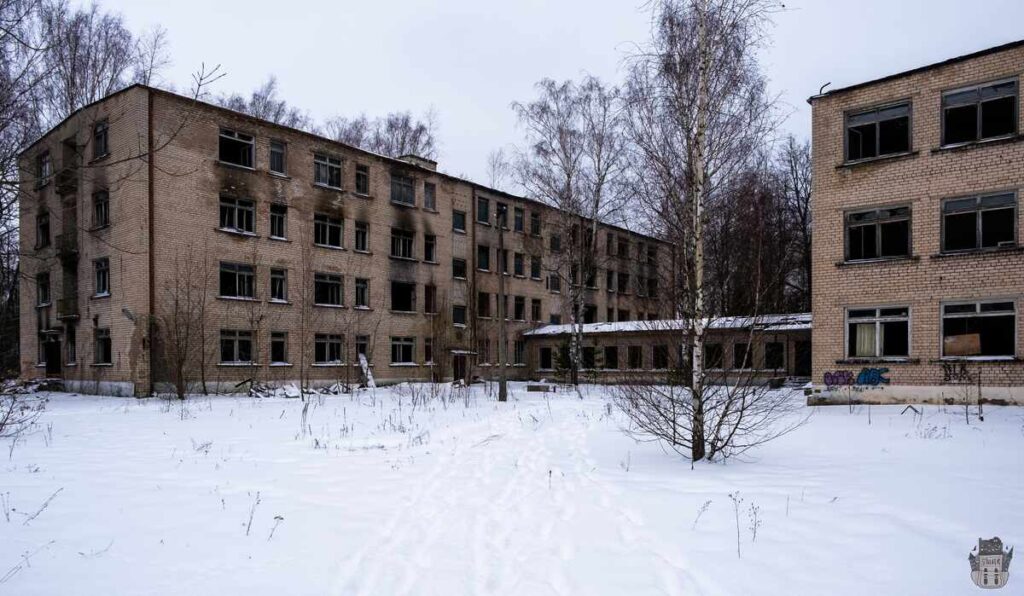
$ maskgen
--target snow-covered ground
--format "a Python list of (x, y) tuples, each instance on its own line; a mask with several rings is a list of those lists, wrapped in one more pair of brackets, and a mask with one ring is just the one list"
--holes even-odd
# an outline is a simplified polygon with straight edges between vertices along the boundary
[[(0, 594), (304, 595), (309, 594), (631, 594), (974, 594), (967, 557), (979, 537), (1000, 536), (1007, 545), (1024, 544), (1024, 409), (987, 407), (985, 421), (965, 423), (962, 409), (927, 407), (920, 419), (898, 407), (816, 408), (806, 425), (738, 462), (691, 465), (654, 443), (638, 443), (620, 431), (625, 422), (601, 388), (589, 388), (583, 401), (570, 394), (528, 394), (517, 384), (510, 403), (500, 405), (480, 387), (448, 404), (410, 405), (411, 391), (387, 389), (315, 400), (302, 426), (303, 402), (288, 399), (196, 398), (187, 403), (54, 394), (36, 432), (0, 455), (0, 493), (10, 518), (0, 515)], [(1024, 563), (1011, 564), (1008, 593), (1021, 593)], [(737, 522), (730, 494), (739, 492), (740, 558), (737, 554)], [(760, 526), (752, 537), (751, 505), (757, 507)]]

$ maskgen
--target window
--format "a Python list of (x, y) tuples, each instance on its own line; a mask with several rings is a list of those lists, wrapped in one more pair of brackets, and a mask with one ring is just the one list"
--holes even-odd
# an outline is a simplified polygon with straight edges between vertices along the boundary
[(466, 305), (453, 305), (452, 315), (453, 325), (466, 325)]
[(477, 297), (477, 316), (479, 317), (486, 318), (491, 316), (491, 305), (490, 294), (486, 292), (478, 292)]
[(657, 254), (658, 250), (656, 245), (649, 245), (647, 249), (647, 263), (650, 265), (657, 265)]
[(987, 302), (944, 304), (942, 312), (943, 357), (1011, 357), (1015, 355), (1015, 304), (1011, 301)]
[(942, 251), (949, 252), (1016, 246), (1016, 196), (1012, 193), (946, 200), (943, 203), (943, 239)]
[(552, 348), (548, 347), (541, 347), (539, 350), (539, 369), (545, 370), (549, 370), (553, 369), (553, 361)]
[(43, 248), (50, 245), (50, 221), (48, 212), (43, 212), (37, 215), (37, 221), (36, 248)]
[(515, 276), (519, 276), (521, 277), (525, 275), (524, 260), (524, 254), (517, 252), (513, 256), (513, 272)]
[(499, 226), (505, 229), (508, 229), (507, 216), (508, 205), (504, 203), (498, 202), (496, 205), (496, 221)]
[(69, 365), (77, 363), (77, 333), (75, 325), (70, 324), (65, 327), (65, 337), (66, 363)]
[(884, 308), (847, 309), (847, 358), (906, 358), (909, 354), (909, 309), (905, 307), (888, 307)]
[(581, 365), (583, 369), (594, 369), (596, 366), (596, 351), (595, 347), (590, 346), (582, 347), (581, 360)]
[(895, 207), (846, 214), (846, 229), (847, 243), (846, 260), (850, 261), (882, 258), (905, 257), (910, 255), (910, 219), (911, 215), (909, 207)]
[(220, 199), (220, 229), (225, 230), (250, 234), (254, 233), (255, 205), (252, 200), (236, 199), (222, 196)]
[(288, 364), (287, 347), (287, 332), (271, 332), (270, 343), (270, 364)]
[(629, 241), (624, 237), (618, 237), (618, 256), (621, 258), (627, 258), (629, 255)]
[(628, 368), (634, 370), (638, 370), (643, 368), (643, 346), (628, 346), (627, 351)]
[(254, 158), (254, 140), (252, 136), (228, 129), (221, 129), (219, 136), (219, 161), (247, 168), (253, 168)]
[(369, 336), (365, 335), (357, 335), (355, 338), (355, 348), (357, 357), (358, 356), (362, 355), (365, 359), (369, 357), (368, 352), (369, 340)]
[(548, 279), (548, 289), (552, 292), (559, 293), (561, 290), (561, 280), (560, 276), (556, 273), (550, 273)]
[(733, 343), (733, 369), (748, 369), (752, 368), (752, 350), (750, 344), (743, 342)]
[(430, 365), (434, 364), (433, 349), (433, 339), (428, 337), (423, 339), (423, 353), (424, 351), (423, 361), (425, 365)]
[(314, 154), (314, 182), (315, 184), (332, 188), (341, 188), (341, 160), (321, 154)]
[(41, 273), (36, 276), (37, 290), (37, 306), (43, 306), (51, 304), (51, 294), (50, 277), (49, 273)]
[(552, 235), (549, 240), (550, 244), (550, 251), (556, 253), (561, 252), (561, 239), (560, 235)]
[(430, 210), (436, 210), (436, 184), (427, 182), (424, 185), (424, 208)]
[(530, 275), (532, 279), (537, 280), (541, 280), (541, 268), (542, 264), (541, 257), (537, 256), (531, 256), (531, 273)]
[(93, 159), (97, 159), (108, 155), (109, 151), (109, 125), (107, 120), (103, 120), (94, 124), (93, 129)]
[(536, 236), (540, 236), (541, 232), (541, 219), (540, 214), (535, 212), (531, 212), (530, 217), (530, 231), (531, 235)]
[(270, 301), (287, 302), (288, 298), (287, 285), (287, 269), (273, 268), (270, 271)]
[(514, 207), (514, 231), (519, 232), (524, 232), (525, 217), (524, 210), (519, 207)]
[(395, 228), (391, 228), (391, 256), (396, 258), (413, 259), (413, 254), (414, 232)]
[(477, 250), (477, 266), (480, 271), (490, 271), (490, 250), (488, 246), (482, 245), (478, 245)]
[(314, 214), (314, 245), (336, 248), (341, 248), (342, 244), (343, 230), (342, 219), (323, 214)]
[(561, 315), (556, 313), (551, 313), (549, 319), (549, 323), (555, 325), (561, 325), (562, 320)]
[(617, 314), (618, 318), (618, 321), (630, 321), (630, 311), (627, 309), (619, 309)]
[(453, 231), (466, 233), (466, 213), (463, 211), (453, 211)]
[(270, 237), (277, 239), (287, 239), (287, 215), (288, 209), (286, 205), (280, 204), (270, 204)]
[(614, 256), (615, 250), (614, 236), (610, 232), (606, 234), (606, 244), (605, 251), (607, 256)]
[(607, 291), (612, 292), (616, 290), (615, 281), (615, 274), (614, 270), (608, 269), (606, 272), (606, 287)]
[(36, 157), (36, 174), (37, 178), (36, 183), (37, 188), (45, 185), (52, 174), (52, 161), (49, 151), (44, 151)]
[(1017, 81), (1002, 81), (981, 86), (947, 92), (942, 96), (943, 120), (942, 124), (943, 146), (970, 142), (1014, 134), (1017, 130)]
[(94, 351), (94, 364), (112, 364), (112, 342), (109, 328), (96, 328), (94, 331), (95, 346)]
[(508, 249), (496, 249), (496, 254), (499, 264), (499, 269), (500, 273), (508, 275)]
[(94, 260), (94, 280), (95, 296), (109, 296), (110, 292), (110, 275), (109, 258), (104, 257)]
[(669, 366), (668, 357), (669, 351), (667, 345), (662, 344), (653, 346), (653, 368), (660, 370), (667, 369)]
[(594, 323), (597, 322), (597, 309), (596, 305), (588, 304), (583, 306), (583, 322), (586, 324)]
[(910, 150), (910, 103), (902, 103), (858, 112), (846, 116), (846, 157), (848, 161), (853, 161), (878, 157), (906, 152)]
[(401, 312), (416, 312), (416, 284), (403, 282), (391, 281), (391, 310)]
[(355, 278), (355, 301), (354, 306), (357, 308), (369, 308), (369, 280), (364, 278)]
[(609, 322), (614, 322), (615, 320), (615, 309), (610, 307), (606, 308), (606, 321)]
[(467, 271), (466, 272), (467, 267), (466, 260), (459, 258), (453, 258), (452, 263), (453, 277), (457, 279), (466, 279)]
[(328, 364), (341, 364), (343, 361), (342, 353), (343, 337), (338, 334), (318, 334), (315, 334), (314, 363), (323, 365)]
[(514, 307), (513, 316), (514, 320), (521, 321), (526, 320), (525, 307), (525, 297), (521, 296), (514, 296)]
[(369, 195), (370, 178), (369, 167), (363, 164), (357, 164), (355, 174), (355, 193), (361, 195), (365, 196)]
[(415, 205), (415, 191), (414, 180), (410, 177), (392, 173), (391, 176), (391, 202), (407, 205)]
[(617, 291), (621, 293), (626, 293), (629, 291), (629, 287), (630, 275), (624, 272), (619, 272), (617, 276)]
[(724, 354), (723, 345), (719, 343), (708, 343), (704, 345), (704, 367), (707, 369), (724, 369)]
[(282, 141), (270, 140), (270, 159), (269, 168), (271, 172), (282, 175), (286, 175), (286, 144)]
[(415, 337), (391, 337), (391, 364), (410, 364), (414, 363), (415, 357)]
[(606, 346), (604, 349), (604, 368), (611, 369), (619, 369), (618, 358), (618, 350), (617, 346)]
[(428, 284), (424, 286), (424, 314), (437, 314), (437, 289), (435, 285)]
[(220, 349), (221, 353), (220, 362), (226, 364), (248, 364), (252, 363), (252, 332), (247, 330), (221, 330), (220, 335)]
[(254, 284), (255, 272), (253, 266), (246, 264), (241, 264), (225, 262), (220, 262), (219, 294), (221, 297), (254, 299)]
[(490, 364), (490, 339), (480, 338), (477, 343), (478, 361), (481, 364)]
[(764, 357), (766, 369), (777, 370), (785, 368), (785, 345), (781, 342), (767, 342), (765, 345), (765, 352)]
[(531, 299), (531, 320), (537, 322), (541, 322), (542, 303), (540, 299)]
[(436, 263), (436, 235), (424, 235), (424, 260), (427, 262)]
[(515, 340), (513, 346), (513, 364), (518, 365), (525, 365), (525, 342), (522, 340)]
[(490, 212), (490, 204), (488, 199), (480, 197), (477, 198), (477, 222), (485, 224), (489, 224)]
[(658, 298), (658, 279), (654, 277), (646, 279), (647, 291), (647, 296), (651, 298)]
[(368, 252), (368, 240), (369, 226), (367, 222), (357, 221), (354, 225), (355, 231), (354, 250), (358, 252)]
[(343, 295), (342, 276), (333, 274), (321, 273), (314, 273), (314, 304), (318, 305), (335, 306), (343, 306)]

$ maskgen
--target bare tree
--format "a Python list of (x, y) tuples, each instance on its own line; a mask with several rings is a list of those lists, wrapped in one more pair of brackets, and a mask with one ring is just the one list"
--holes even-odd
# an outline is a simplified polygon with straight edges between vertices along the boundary
[(156, 317), (157, 321), (160, 368), (173, 385), (178, 398), (183, 400), (198, 379), (205, 385), (205, 361), (207, 353), (204, 321), (206, 313), (207, 293), (210, 274), (205, 251), (199, 254), (190, 243), (184, 251), (174, 256), (174, 277), (166, 281), (162, 297), (160, 313)]
[(512, 164), (509, 156), (503, 148), (498, 148), (490, 152), (487, 157), (487, 174), (488, 186), (496, 189), (503, 190), (509, 179), (512, 174)]
[(798, 310), (809, 312), (811, 308), (811, 250), (812, 220), (810, 200), (811, 194), (811, 170), (810, 145), (808, 141), (799, 142), (791, 134), (786, 139), (776, 158), (776, 175), (779, 181), (787, 215), (787, 222), (794, 235), (791, 251), (798, 258), (793, 276), (787, 279), (787, 285), (794, 297), (792, 302)]
[(332, 118), (325, 123), (319, 133), (338, 141), (386, 156), (395, 157), (411, 154), (430, 159), (436, 159), (438, 152), (436, 135), (438, 126), (436, 114), (429, 110), (421, 119), (415, 118), (409, 111), (405, 112), (393, 112), (381, 117), (370, 119), (364, 114), (352, 119), (341, 117)]
[(258, 118), (293, 128), (307, 130), (312, 128), (312, 121), (308, 116), (297, 108), (288, 104), (286, 100), (279, 98), (276, 77), (270, 76), (263, 84), (258, 87), (247, 97), (237, 93), (217, 98), (217, 103), (227, 108)]
[(173, 63), (170, 56), (168, 32), (161, 26), (156, 26), (146, 31), (136, 42), (135, 63), (133, 78), (135, 82), (150, 86), (160, 86), (165, 83), (161, 74)]

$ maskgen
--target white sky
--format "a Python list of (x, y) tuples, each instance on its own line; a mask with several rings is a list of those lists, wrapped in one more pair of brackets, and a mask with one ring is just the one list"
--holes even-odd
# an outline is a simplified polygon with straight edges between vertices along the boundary
[[(534, 97), (533, 83), (544, 77), (563, 79), (590, 73), (611, 81), (617, 79), (633, 43), (645, 41), (650, 30), (643, 0), (519, 0), (515, 1), (459, 0), (420, 2), (413, 0), (245, 0), (176, 0), (164, 1), (102, 0), (103, 7), (122, 12), (133, 31), (161, 23), (169, 32), (174, 63), (167, 78), (183, 89), (202, 62), (220, 65), (229, 74), (215, 85), (214, 92), (248, 92), (271, 74), (277, 75), (282, 96), (320, 120), (333, 115), (379, 114), (407, 108), (418, 114), (433, 107), (440, 122), (440, 169), (484, 182), (488, 151), (520, 141), (510, 103)], [(773, 92), (780, 94), (789, 114), (783, 132), (809, 137), (809, 111), (805, 100), (828, 81), (834, 89), (1024, 37), (1024, 3), (1019, 0), (860, 0), (856, 3), (821, 0), (795, 0), (775, 19), (774, 40), (763, 61)]]

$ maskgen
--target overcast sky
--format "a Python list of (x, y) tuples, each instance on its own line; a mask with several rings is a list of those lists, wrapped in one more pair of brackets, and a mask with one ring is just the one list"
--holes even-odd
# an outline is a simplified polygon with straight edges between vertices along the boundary
[[(548, 0), (485, 1), (343, 0), (175, 0), (142, 3), (130, 0), (102, 0), (105, 7), (121, 12), (135, 32), (160, 23), (169, 31), (174, 62), (167, 77), (180, 88), (187, 88), (191, 74), (201, 63), (220, 64), (227, 75), (216, 84), (214, 92), (249, 91), (271, 74), (277, 75), (282, 96), (320, 120), (333, 115), (382, 114), (392, 110), (436, 111), (440, 126), (440, 169), (484, 182), (488, 151), (520, 141), (510, 102), (533, 98), (533, 83), (542, 78), (575, 78), (586, 72), (612, 81), (621, 77), (624, 57), (649, 35), (649, 18), (642, 1)], [(773, 91), (781, 96), (788, 114), (783, 132), (809, 137), (809, 110), (805, 100), (827, 82), (840, 87), (1024, 37), (1024, 3), (1020, 0), (859, 0), (855, 2), (795, 0), (775, 18), (774, 41), (762, 60)]]

